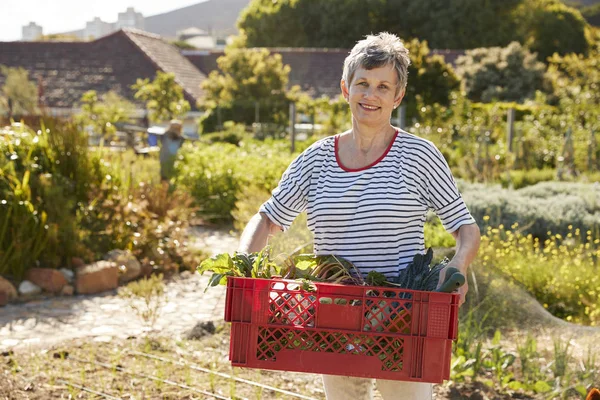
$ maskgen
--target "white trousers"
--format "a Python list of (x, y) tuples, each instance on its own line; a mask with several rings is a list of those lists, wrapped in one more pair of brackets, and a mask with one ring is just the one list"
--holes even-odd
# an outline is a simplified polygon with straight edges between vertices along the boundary
[(351, 377), (328, 375), (322, 375), (325, 393), (327, 400), (369, 400), (373, 399), (373, 391), (375, 380), (377, 388), (384, 400), (431, 400), (433, 395), (433, 385), (429, 383), (399, 381)]

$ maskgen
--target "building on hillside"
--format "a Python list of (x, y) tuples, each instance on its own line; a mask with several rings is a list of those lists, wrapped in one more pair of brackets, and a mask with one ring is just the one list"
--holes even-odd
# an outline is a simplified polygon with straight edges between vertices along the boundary
[(114, 30), (118, 30), (126, 28), (132, 28), (137, 29), (144, 30), (144, 18), (142, 14), (135, 11), (133, 7), (129, 7), (126, 11), (118, 14), (118, 18), (114, 26)]
[(33, 41), (37, 40), (41, 37), (43, 36), (43, 28), (35, 23), (36, 22), (30, 22), (29, 25), (23, 26), (22, 29), (22, 40), (25, 41)]
[(177, 40), (185, 42), (190, 45), (200, 50), (213, 50), (217, 48), (217, 44), (215, 39), (212, 35), (205, 31), (196, 27), (191, 27), (177, 32)]
[[(202, 94), (200, 85), (206, 77), (193, 64), (180, 54), (179, 49), (162, 40), (159, 36), (132, 29), (124, 29), (90, 42), (0, 42), (0, 65), (11, 67), (21, 67), (27, 70), (31, 80), (38, 83), (40, 98), (39, 103), (49, 115), (69, 115), (77, 111), (81, 97), (87, 90), (95, 90), (99, 95), (112, 90), (136, 105), (138, 117), (143, 117), (145, 113), (144, 104), (134, 98), (134, 92), (131, 87), (139, 77), (153, 79), (158, 71), (174, 73), (178, 84), (183, 88), (185, 99), (190, 102), (192, 109), (190, 119), (199, 116), (196, 105)], [(4, 82), (4, 76), (0, 75), (0, 87)]]
[(109, 34), (114, 30), (112, 24), (103, 21), (99, 18), (95, 16), (94, 20), (87, 22), (84, 31), (84, 35), (83, 39), (91, 40), (105, 36)]

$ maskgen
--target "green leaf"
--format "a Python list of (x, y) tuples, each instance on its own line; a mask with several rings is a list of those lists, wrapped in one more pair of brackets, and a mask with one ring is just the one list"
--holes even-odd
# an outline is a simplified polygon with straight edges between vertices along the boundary
[(585, 397), (587, 394), (587, 390), (585, 386), (580, 384), (580, 385), (575, 386), (575, 388), (574, 389), (580, 394)]
[(552, 390), (552, 388), (547, 382), (543, 381), (537, 381), (533, 387), (533, 390), (537, 393), (546, 393)]
[(234, 265), (233, 261), (231, 257), (228, 253), (223, 253), (212, 257), (203, 261), (197, 269), (197, 271), (201, 274), (207, 271), (211, 271), (215, 273), (219, 273), (223, 274), (234, 270)]
[(508, 383), (507, 387), (512, 390), (516, 390), (525, 389), (525, 385), (522, 383), (518, 381), (512, 381)]
[[(225, 284), (226, 282), (226, 275), (222, 274), (214, 273), (209, 280), (208, 284), (204, 291), (206, 292), (206, 290), (210, 287), (216, 286), (220, 284)], [(222, 283), (223, 280), (225, 280), (225, 283)]]

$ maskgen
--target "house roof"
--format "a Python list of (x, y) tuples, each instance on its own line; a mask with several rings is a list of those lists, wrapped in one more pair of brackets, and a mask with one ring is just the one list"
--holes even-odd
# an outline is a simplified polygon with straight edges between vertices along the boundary
[[(98, 93), (104, 93), (110, 90), (141, 106), (130, 86), (139, 78), (153, 79), (157, 71), (171, 72), (175, 74), (177, 82), (183, 87), (185, 96), (194, 109), (198, 99), (203, 95), (199, 85), (206, 77), (185, 58), (179, 53), (179, 49), (163, 41), (159, 36), (132, 29), (124, 29), (91, 42), (0, 42), (0, 65), (11, 67), (21, 67), (27, 70), (32, 81), (37, 82), (43, 93), (42, 102), (46, 107), (59, 108), (71, 108), (78, 103), (84, 92), (95, 89)], [(0, 76), (0, 86), (4, 83), (4, 76)]]
[[(340, 82), (344, 61), (349, 51), (345, 49), (294, 48), (268, 48), (271, 53), (281, 54), (283, 64), (289, 65), (291, 69), (289, 80), (289, 86), (299, 85), (301, 89), (314, 97), (324, 95), (334, 97), (340, 94)], [(204, 51), (185, 50), (181, 53), (190, 60), (205, 76), (212, 71), (218, 69), (217, 59), (224, 54), (224, 50)]]
[[(303, 91), (307, 92), (313, 97), (324, 95), (334, 97), (340, 94), (340, 82), (344, 61), (350, 50), (344, 49), (300, 48), (268, 48), (271, 53), (281, 54), (283, 64), (289, 65), (291, 69), (289, 80), (290, 86), (299, 85)], [(205, 51), (183, 50), (182, 54), (192, 62), (204, 75), (208, 75), (212, 71), (218, 69), (217, 59), (225, 54), (223, 50)], [(447, 63), (454, 65), (457, 58), (464, 54), (464, 50), (432, 50), (431, 54), (441, 55)]]

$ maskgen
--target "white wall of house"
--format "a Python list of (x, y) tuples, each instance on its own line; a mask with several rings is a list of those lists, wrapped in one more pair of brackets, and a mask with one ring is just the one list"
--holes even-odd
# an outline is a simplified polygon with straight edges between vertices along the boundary
[(22, 29), (22, 40), (25, 41), (34, 41), (38, 40), (42, 35), (43, 37), (43, 28), (35, 23), (30, 21), (29, 25), (23, 26)]

